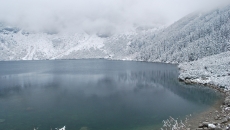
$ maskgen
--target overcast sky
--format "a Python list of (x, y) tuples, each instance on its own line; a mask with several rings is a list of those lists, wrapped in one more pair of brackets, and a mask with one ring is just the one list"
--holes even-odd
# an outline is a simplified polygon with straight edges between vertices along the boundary
[(100, 32), (104, 33), (108, 32), (112, 33), (125, 31), (131, 28), (135, 25), (139, 26), (142, 25), (169, 24), (190, 13), (200, 9), (215, 7), (217, 5), (223, 5), (230, 2), (230, 0), (0, 0), (0, 21), (6, 22), (10, 25), (15, 25), (27, 29), (35, 31), (67, 31), (71, 32), (82, 31), (86, 31), (92, 33), (96, 33)]

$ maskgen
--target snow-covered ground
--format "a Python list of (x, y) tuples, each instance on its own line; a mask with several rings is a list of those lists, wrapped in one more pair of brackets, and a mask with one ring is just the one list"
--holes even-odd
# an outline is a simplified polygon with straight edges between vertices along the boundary
[(186, 81), (197, 83), (214, 85), (225, 89), (226, 90), (230, 90), (230, 51), (207, 57), (200, 59), (196, 61), (191, 62), (187, 62), (179, 64), (180, 73), (179, 78), (180, 79), (184, 81), (188, 80)]

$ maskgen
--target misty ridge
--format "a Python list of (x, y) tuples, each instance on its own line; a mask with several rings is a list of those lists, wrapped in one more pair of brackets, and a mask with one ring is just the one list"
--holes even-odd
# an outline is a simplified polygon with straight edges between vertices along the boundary
[(229, 51), (230, 42), (230, 30), (229, 26), (230, 12), (230, 2), (226, 0), (216, 1), (218, 0), (193, 1), (185, 0), (187, 1), (178, 0), (173, 2), (168, 0), (163, 2), (158, 0), (133, 1), (129, 0), (124, 1), (106, 0), (94, 0), (78, 1), (68, 0), (64, 2), (60, 1), (35, 1), (21, 0), (19, 3), (13, 0), (3, 2), (0, 6), (1, 10), (0, 21), (0, 60), (23, 60), (68, 59), (81, 59), (98, 58), (118, 60), (127, 60), (174, 63), (179, 63), (197, 60), (201, 58)]
[(135, 27), (150, 27), (169, 25), (186, 15), (200, 9), (209, 9), (226, 5), (226, 3), (230, 3), (228, 0), (205, 0), (201, 1), (197, 0), (189, 1), (191, 0), (179, 0), (173, 1), (167, 0), (163, 1), (157, 0), (147, 0), (143, 1), (139, 0), (86, 0), (83, 1), (79, 0), (68, 0), (64, 1), (58, 0), (52, 0), (48, 1), (42, 0), (37, 1), (23, 0), (18, 1), (14, 0), (10, 0), (6, 1), (1, 1), (0, 10), (0, 21), (5, 24), (23, 29), (34, 32), (61, 33), (79, 33), (86, 32), (87, 34), (110, 35), (129, 31), (135, 29)]

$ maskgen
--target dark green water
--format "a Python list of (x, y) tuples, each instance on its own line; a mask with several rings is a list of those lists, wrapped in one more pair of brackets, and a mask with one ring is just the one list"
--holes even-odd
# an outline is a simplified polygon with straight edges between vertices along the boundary
[(59, 61), (24, 61), (0, 62), (0, 119), (6, 119), (0, 125), (0, 130), (33, 130), (34, 127), (38, 127), (41, 130), (48, 130), (61, 127), (66, 126), (66, 130), (79, 130), (83, 127), (87, 127), (91, 130), (150, 130), (154, 129), (158, 130), (162, 125), (162, 120), (166, 119), (170, 116), (183, 118), (185, 115), (196, 112), (201, 112), (212, 105), (219, 97), (211, 90), (203, 87), (195, 86), (189, 86), (177, 81), (178, 73), (177, 66), (168, 64), (139, 62), (119, 61), (95, 60), (61, 60)]

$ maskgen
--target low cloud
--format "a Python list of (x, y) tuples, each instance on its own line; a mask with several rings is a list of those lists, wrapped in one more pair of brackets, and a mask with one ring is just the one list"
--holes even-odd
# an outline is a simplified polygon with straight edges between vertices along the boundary
[(4, 22), (8, 24), (13, 26), (17, 26), (25, 29), (33, 31), (58, 32), (80, 32), (108, 34), (112, 34), (117, 32), (121, 32), (132, 29), (134, 25), (135, 26), (147, 26), (162, 25), (172, 23), (182, 17), (190, 13), (199, 9), (209, 9), (218, 6), (229, 4), (229, 0), (172, 0), (104, 0), (59, 0), (2, 0), (0, 7), (0, 22)]

